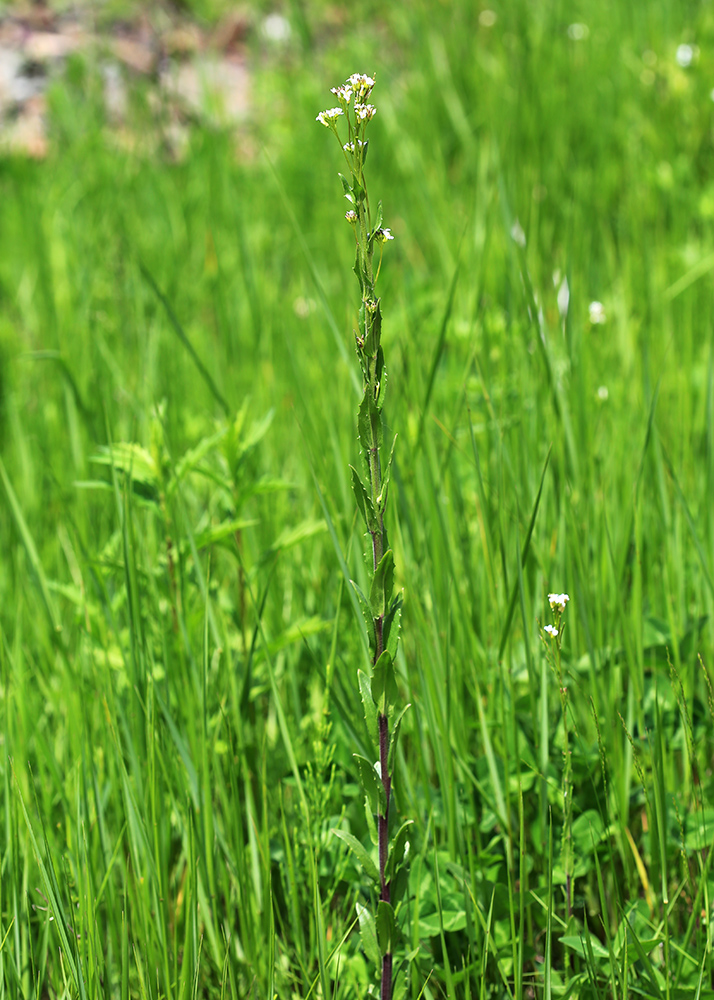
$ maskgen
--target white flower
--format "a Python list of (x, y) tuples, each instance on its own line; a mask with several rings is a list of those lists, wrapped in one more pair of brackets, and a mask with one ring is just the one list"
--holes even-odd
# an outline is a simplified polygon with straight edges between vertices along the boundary
[(321, 112), (316, 116), (316, 120), (327, 127), (334, 127), (336, 121), (338, 117), (344, 114), (343, 110), (340, 108), (332, 108)]
[(384, 243), (390, 240), (394, 239), (390, 228), (380, 228), (375, 231), (375, 237), (379, 242)]
[(370, 104), (355, 103), (354, 109), (356, 114), (359, 119), (369, 121), (376, 113), (376, 107)]
[(510, 234), (512, 238), (517, 245), (523, 248), (526, 246), (526, 237), (518, 219), (516, 219), (511, 227)]
[(561, 614), (564, 612), (566, 604), (570, 601), (569, 595), (563, 593), (559, 594), (555, 593), (549, 593), (548, 599), (551, 609), (558, 610)]
[(355, 224), (358, 219), (357, 213), (353, 210), (350, 210), (345, 213), (345, 219), (351, 224)]
[(352, 88), (360, 99), (368, 97), (375, 84), (375, 79), (365, 74), (352, 74), (349, 78), (347, 82)]
[(606, 322), (607, 318), (603, 304), (598, 301), (592, 301), (589, 305), (589, 320), (592, 325), (600, 325)]
[(280, 14), (274, 13), (267, 16), (264, 20), (262, 26), (262, 32), (268, 40), (279, 43), (288, 41), (291, 34), (291, 26), (288, 20)]
[[(355, 148), (355, 142), (348, 142), (343, 145), (343, 149), (348, 152), (354, 152)], [(357, 140), (357, 145), (361, 148), (367, 146), (367, 141)]]
[(550, 625), (544, 626), (544, 631), (554, 638), (558, 636), (558, 630), (554, 626)]
[(570, 297), (570, 292), (567, 277), (563, 277), (562, 281), (558, 290), (557, 297), (557, 305), (560, 314), (564, 319), (567, 315)]
[(331, 89), (331, 93), (338, 97), (338, 100), (347, 104), (350, 102), (352, 94), (351, 88), (345, 85)]
[(603, 402), (607, 400), (609, 396), (609, 392), (607, 386), (601, 385), (597, 390), (597, 399)]
[(695, 47), (687, 44), (680, 44), (676, 51), (676, 60), (679, 66), (683, 68), (688, 68), (693, 62), (695, 55)]
[(568, 26), (567, 33), (569, 38), (574, 41), (580, 41), (586, 39), (589, 35), (589, 27), (583, 23), (573, 23)]

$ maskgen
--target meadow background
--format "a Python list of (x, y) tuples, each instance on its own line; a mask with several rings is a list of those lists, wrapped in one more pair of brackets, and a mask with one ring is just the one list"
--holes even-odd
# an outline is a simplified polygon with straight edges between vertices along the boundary
[[(5, 153), (0, 160), (0, 601), (1, 737), (0, 998), (360, 998), (377, 979), (369, 931), (355, 922), (369, 889), (335, 827), (372, 847), (352, 754), (368, 747), (355, 676), (365, 657), (344, 573), (362, 581), (364, 542), (349, 485), (348, 463), (356, 464), (357, 370), (352, 341), (359, 301), (334, 139), (314, 119), (350, 72), (376, 73), (368, 180), (393, 232), (380, 275), (388, 383), (385, 418), (397, 441), (389, 528), (405, 604), (398, 671), (403, 697), (413, 705), (403, 724), (394, 782), (396, 820), (413, 819), (409, 891), (402, 905), (398, 996), (436, 998), (685, 998), (714, 997), (712, 841), (714, 837), (714, 328), (714, 7), (706, 2), (505, 2), (487, 9), (466, 0), (340, 5), (297, 0), (280, 11), (291, 31), (278, 45), (249, 30), (250, 112), (237, 129), (197, 114), (178, 155), (149, 80), (132, 79), (123, 137), (106, 118), (100, 70), (91, 55), (74, 55), (48, 89), (48, 149), (41, 161)], [(561, 696), (543, 638), (550, 591), (570, 593), (561, 650), (572, 764), (573, 916), (567, 917), (562, 871), (564, 730)], [(225, 14), (225, 5), (194, 2), (183, 9), (206, 25)], [(106, 18), (136, 16), (139, 5), (114, 4)], [(255, 24), (275, 10), (254, 4)]]

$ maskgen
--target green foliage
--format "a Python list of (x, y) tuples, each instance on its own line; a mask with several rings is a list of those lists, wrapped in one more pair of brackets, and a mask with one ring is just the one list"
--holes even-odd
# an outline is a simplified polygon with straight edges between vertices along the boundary
[[(126, 136), (108, 130), (92, 70), (54, 81), (48, 102), (52, 148), (47, 162), (0, 161), (0, 608), (2, 860), (0, 871), (0, 993), (5, 996), (172, 997), (367, 997), (381, 943), (363, 857), (377, 864), (375, 820), (359, 784), (355, 751), (374, 769), (377, 708), (347, 579), (353, 575), (371, 617), (368, 520), (382, 512), (387, 479), (394, 588), (382, 629), (399, 691), (414, 709), (390, 721), (394, 790), (390, 866), (401, 984), (407, 997), (710, 997), (712, 989), (714, 646), (714, 354), (711, 335), (714, 204), (711, 131), (714, 19), (708, 4), (584, 2), (572, 15), (559, 4), (514, 2), (492, 13), (464, 1), (334, 9), (306, 3), (307, 41), (284, 54), (256, 53), (253, 118), (234, 137), (196, 125), (182, 160), (146, 155), (139, 140), (163, 127), (152, 102), (133, 94)], [(379, 497), (371, 497), (360, 438), (371, 433), (369, 405), (355, 432), (360, 370), (349, 353), (360, 324), (349, 226), (334, 232), (340, 179), (329, 175), (326, 131), (310, 121), (347, 66), (376, 72), (381, 100), (370, 130), (369, 168), (395, 234), (379, 278), (389, 382), (383, 441), (399, 440)], [(572, 923), (567, 922), (562, 844), (565, 731), (559, 685), (539, 638), (554, 590), (570, 593), (561, 650), (572, 774)], [(354, 511), (350, 462), (364, 484), (364, 512)], [(677, 62), (678, 45), (697, 45), (689, 67)], [(592, 301), (602, 302), (605, 323), (589, 321)]]

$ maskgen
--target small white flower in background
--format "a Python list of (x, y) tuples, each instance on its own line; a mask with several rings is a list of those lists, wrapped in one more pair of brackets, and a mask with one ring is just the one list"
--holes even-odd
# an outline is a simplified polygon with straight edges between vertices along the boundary
[(609, 396), (609, 392), (607, 386), (601, 385), (597, 390), (597, 399), (603, 402), (607, 400)]
[(510, 234), (515, 243), (519, 246), (523, 248), (526, 246), (526, 237), (518, 219), (516, 219), (511, 227)]
[(692, 63), (695, 56), (695, 47), (688, 44), (680, 44), (676, 51), (676, 61), (681, 68), (688, 68)]
[(495, 11), (488, 9), (484, 9), (479, 15), (479, 24), (483, 27), (490, 28), (497, 22), (497, 15)]
[(265, 18), (262, 24), (262, 32), (265, 37), (273, 42), (285, 42), (290, 38), (292, 31), (289, 21), (284, 17), (277, 13), (272, 13)]
[(316, 120), (327, 127), (333, 127), (338, 117), (344, 114), (343, 110), (340, 108), (332, 108), (321, 112), (316, 116)]
[(375, 237), (379, 242), (384, 243), (390, 240), (394, 239), (390, 228), (380, 228), (375, 231)]
[(357, 117), (363, 120), (370, 120), (376, 113), (376, 107), (369, 104), (355, 103), (354, 108)]
[(296, 315), (301, 319), (306, 319), (315, 309), (315, 303), (313, 299), (298, 296), (293, 303), (293, 309)]
[(551, 609), (556, 610), (561, 614), (564, 612), (566, 604), (570, 601), (569, 595), (562, 593), (560, 594), (552, 593), (548, 595), (548, 599)]
[(562, 281), (558, 290), (557, 297), (557, 303), (559, 312), (562, 318), (566, 318), (569, 304), (570, 294), (567, 277), (563, 277)]
[(589, 35), (589, 27), (583, 23), (573, 23), (568, 26), (567, 33), (569, 38), (574, 41), (580, 41), (586, 39)]
[(551, 625), (544, 626), (544, 631), (553, 637), (557, 637), (559, 633), (555, 627)]
[(598, 301), (592, 301), (589, 305), (589, 320), (592, 325), (600, 325), (605, 323), (607, 318), (603, 304)]

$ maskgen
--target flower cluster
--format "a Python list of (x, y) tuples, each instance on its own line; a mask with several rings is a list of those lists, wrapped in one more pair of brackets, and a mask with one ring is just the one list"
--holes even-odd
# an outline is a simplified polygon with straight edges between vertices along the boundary
[(317, 115), (316, 120), (327, 127), (335, 128), (335, 124), (338, 117), (342, 116), (345, 112), (340, 108), (332, 108), (321, 112)]
[(570, 599), (568, 595), (564, 593), (559, 594), (555, 593), (549, 593), (548, 598), (549, 604), (552, 610), (557, 610), (561, 615), (564, 611), (566, 605)]
[[(333, 131), (339, 142), (349, 168), (349, 177), (341, 176), (345, 197), (352, 207), (345, 213), (345, 220), (354, 227), (357, 244), (370, 259), (376, 245), (382, 251), (385, 243), (395, 239), (390, 229), (381, 225), (381, 207), (372, 221), (364, 178), (364, 167), (370, 142), (366, 137), (366, 128), (378, 109), (368, 101), (375, 85), (375, 78), (366, 74), (355, 73), (348, 77), (344, 84), (331, 88), (331, 92), (339, 102), (339, 106), (319, 112), (315, 120)], [(347, 127), (346, 141), (339, 134), (340, 118), (345, 120)], [(369, 270), (368, 285), (373, 286), (376, 279)]]
[(554, 639), (558, 637), (561, 633), (561, 620), (565, 610), (566, 606), (570, 599), (568, 594), (562, 593), (549, 593), (548, 598), (549, 605), (554, 617), (554, 623), (543, 626), (543, 631), (549, 636)]

